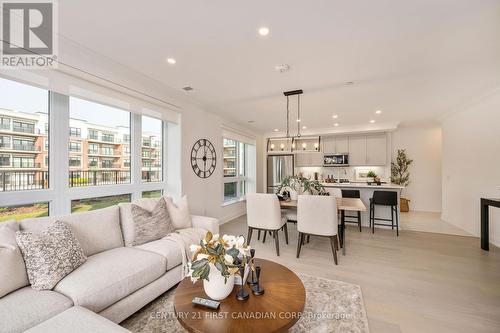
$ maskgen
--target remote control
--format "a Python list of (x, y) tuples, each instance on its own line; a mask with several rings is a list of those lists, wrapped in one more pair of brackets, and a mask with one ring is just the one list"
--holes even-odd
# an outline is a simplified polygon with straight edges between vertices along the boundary
[(212, 309), (218, 309), (220, 305), (220, 302), (209, 299), (199, 298), (201, 297), (195, 297), (192, 301), (193, 304), (203, 306)]

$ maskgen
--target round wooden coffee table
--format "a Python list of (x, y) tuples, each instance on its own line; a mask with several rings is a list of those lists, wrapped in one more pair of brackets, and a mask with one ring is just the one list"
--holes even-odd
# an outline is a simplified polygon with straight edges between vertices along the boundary
[(192, 304), (192, 298), (197, 297), (208, 298), (204, 291), (202, 281), (198, 281), (194, 284), (187, 277), (180, 283), (175, 292), (174, 307), (177, 318), (184, 328), (191, 332), (215, 333), (232, 332), (250, 332), (257, 333), (286, 331), (296, 323), (302, 314), (305, 304), (305, 289), (303, 283), (292, 271), (281, 265), (271, 261), (255, 258), (255, 265), (261, 267), (261, 285), (265, 290), (265, 294), (261, 296), (252, 295), (249, 285), (245, 285), (246, 291), (251, 295), (247, 301), (238, 301), (235, 296), (236, 291), (241, 287), (236, 284), (231, 295), (221, 301), (219, 310), (213, 310)]

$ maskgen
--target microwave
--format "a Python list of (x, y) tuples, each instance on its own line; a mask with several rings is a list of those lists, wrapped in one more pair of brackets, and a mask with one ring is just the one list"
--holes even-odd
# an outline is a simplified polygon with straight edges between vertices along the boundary
[(338, 167), (348, 166), (349, 164), (348, 154), (346, 153), (344, 154), (324, 154), (323, 159), (323, 166), (327, 167), (331, 167), (340, 166)]

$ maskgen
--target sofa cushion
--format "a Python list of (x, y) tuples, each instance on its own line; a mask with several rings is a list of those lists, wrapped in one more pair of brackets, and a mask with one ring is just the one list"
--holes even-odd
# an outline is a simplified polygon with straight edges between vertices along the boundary
[(64, 222), (57, 221), (41, 232), (29, 232), (25, 231), (16, 233), (16, 239), (23, 255), (29, 280), (33, 289), (38, 290), (46, 290), (51, 289), (63, 278), (86, 261), (86, 257), (80, 245), (70, 229)]
[(87, 262), (60, 281), (54, 289), (72, 299), (74, 303), (96, 312), (100, 311), (158, 278), (166, 272), (166, 258), (151, 252), (125, 247), (121, 247), (99, 253), (88, 258)]
[(167, 271), (181, 264), (182, 262), (182, 254), (180, 249), (176, 242), (172, 240), (168, 239), (162, 239), (147, 243), (134, 247), (134, 248), (152, 252), (160, 255), (166, 258), (166, 267)]
[(22, 255), (15, 238), (15, 234), (19, 229), (19, 224), (15, 221), (0, 222), (0, 298), (7, 294), (22, 287), (29, 285), (26, 269)]
[(73, 302), (62, 294), (52, 291), (37, 291), (28, 286), (13, 292), (0, 299), (0, 332), (10, 333), (22, 332), (64, 311), (72, 306)]
[(167, 209), (167, 205), (165, 199), (160, 199), (152, 210), (145, 209), (138, 205), (132, 204), (131, 209), (134, 221), (135, 237), (132, 245), (139, 245), (160, 239), (168, 234), (173, 232), (174, 230), (170, 216)]
[[(123, 238), (125, 246), (133, 246), (135, 238), (135, 226), (133, 216), (131, 211), (132, 203), (121, 203), (118, 205), (119, 207), (120, 223), (123, 235)], [(150, 211), (154, 209), (160, 198), (145, 198), (134, 202), (134, 204), (143, 208)]]
[(86, 333), (90, 332), (95, 333), (125, 333), (130, 331), (95, 313), (82, 307), (75, 306), (26, 331), (30, 333), (65, 333), (70, 331), (73, 333)]
[(172, 198), (165, 198), (167, 205), (175, 230), (188, 228), (192, 227), (191, 215), (190, 214), (187, 196), (183, 196), (177, 203), (174, 203)]
[(86, 256), (89, 256), (111, 249), (123, 246), (123, 240), (120, 225), (120, 219), (119, 208), (117, 205), (97, 210), (56, 217), (50, 217), (30, 219), (26, 219), (20, 222), (21, 230), (32, 231), (44, 229), (47, 225), (59, 220), (65, 222), (70, 226), (72, 231), (79, 242)]

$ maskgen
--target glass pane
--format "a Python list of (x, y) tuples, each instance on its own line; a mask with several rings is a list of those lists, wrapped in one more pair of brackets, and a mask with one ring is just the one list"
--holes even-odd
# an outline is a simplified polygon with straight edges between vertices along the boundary
[(116, 205), (123, 202), (131, 202), (131, 194), (125, 194), (123, 195), (108, 196), (102, 197), (73, 200), (71, 202), (71, 212), (74, 213), (94, 210), (104, 208), (111, 206)]
[(246, 145), (244, 143), (238, 142), (239, 149), (238, 150), (238, 172), (239, 176), (245, 176), (246, 172), (245, 167), (246, 158), (245, 160), (246, 153), (245, 148)]
[(70, 124), (69, 133), (70, 137), (69, 148), (69, 187), (75, 187), (130, 183), (130, 112), (77, 98), (70, 96)]
[(142, 182), (156, 182), (162, 180), (162, 136), (162, 122), (161, 120), (145, 116), (142, 116), (142, 142), (141, 147), (142, 169)]
[(160, 198), (162, 195), (162, 190), (154, 190), (152, 191), (146, 191), (142, 192), (142, 198)]
[(48, 102), (49, 92), (46, 90), (0, 78), (0, 191), (12, 191), (42, 189), (48, 188), (49, 184), (48, 163), (43, 162), (48, 159), (49, 151), (48, 142), (49, 132), (48, 123), (49, 115)]
[(236, 162), (237, 158), (236, 151), (236, 141), (229, 139), (223, 139), (223, 163), (224, 177), (229, 177), (236, 176), (236, 166), (237, 166)]
[(35, 204), (31, 204), (15, 206), (1, 207), (0, 210), (0, 222), (8, 221), (13, 219), (17, 221), (20, 221), (27, 218), (33, 218), (47, 216), (49, 215), (49, 203), (37, 203)]
[(224, 201), (235, 199), (238, 197), (237, 190), (237, 182), (233, 182), (229, 183), (225, 183), (224, 186)]

